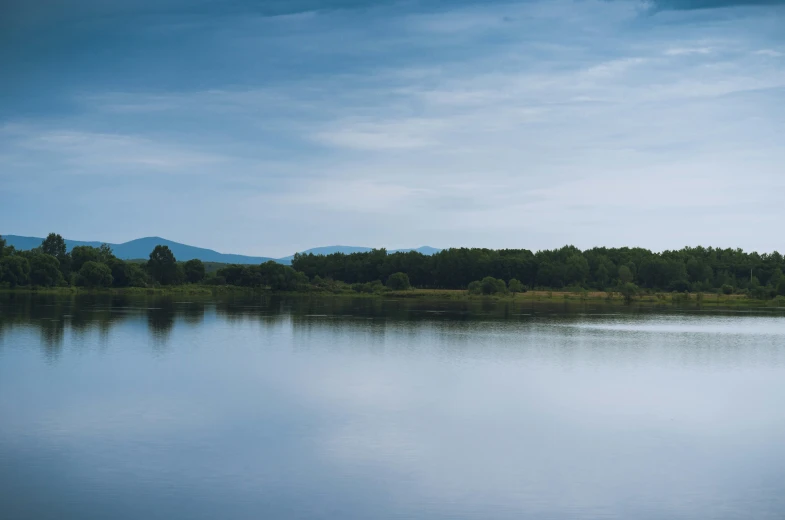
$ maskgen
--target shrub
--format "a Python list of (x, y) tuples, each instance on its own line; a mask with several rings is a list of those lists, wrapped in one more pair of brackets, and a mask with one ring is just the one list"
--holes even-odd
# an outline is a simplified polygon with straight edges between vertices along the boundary
[(690, 283), (685, 280), (675, 280), (669, 284), (668, 289), (679, 292), (687, 292), (690, 288)]
[(734, 289), (732, 285), (728, 284), (723, 284), (721, 288), (722, 293), (726, 295), (731, 295), (734, 291)]
[(623, 296), (625, 302), (629, 303), (638, 295), (639, 291), (638, 286), (630, 282), (629, 282), (622, 285), (619, 289), (620, 294)]
[(360, 293), (373, 293), (374, 289), (371, 283), (356, 283), (351, 286), (353, 291)]
[(526, 290), (525, 288), (520, 281), (514, 278), (508, 282), (508, 290), (514, 294), (518, 292), (525, 292)]
[(506, 283), (502, 280), (490, 276), (486, 276), (480, 283), (480, 289), (482, 294), (489, 295), (500, 293), (507, 293), (507, 288)]
[(392, 290), (408, 290), (411, 286), (409, 278), (407, 274), (402, 272), (397, 272), (392, 274), (388, 278), (387, 283), (387, 287)]

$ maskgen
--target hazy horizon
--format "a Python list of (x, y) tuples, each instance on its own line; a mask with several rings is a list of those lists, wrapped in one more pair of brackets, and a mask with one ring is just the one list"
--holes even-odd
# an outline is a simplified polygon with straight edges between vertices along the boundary
[(337, 244), (394, 249), (423, 246), (549, 249), (571, 244), (580, 248), (638, 246), (657, 251), (699, 245), (769, 252), (784, 248), (775, 228), (785, 217), (781, 194), (785, 189), (785, 1), (746, 2), (729, 0), (590, 1), (390, 1), (331, 0), (202, 2), (197, 8), (181, 0), (103, 2), (76, 0), (70, 4), (6, 2), (0, 8), (0, 65), (7, 75), (0, 86), (0, 218), (8, 234), (40, 237), (54, 231), (69, 239), (123, 242), (149, 235), (228, 253), (280, 257), (314, 247)]

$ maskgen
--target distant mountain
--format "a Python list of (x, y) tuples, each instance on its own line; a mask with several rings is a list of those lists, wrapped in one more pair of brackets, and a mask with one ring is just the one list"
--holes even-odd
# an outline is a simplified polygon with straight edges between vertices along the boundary
[[(134, 259), (146, 259), (156, 245), (165, 245), (169, 247), (177, 259), (183, 261), (196, 258), (204, 261), (226, 263), (249, 264), (257, 264), (276, 259), (265, 257), (258, 257), (230, 254), (224, 254), (213, 250), (186, 245), (158, 237), (146, 237), (119, 244), (108, 244), (112, 249), (114, 254), (119, 258), (127, 260)], [(21, 250), (29, 250), (41, 245), (43, 238), (35, 237), (27, 237), (11, 235), (2, 235), (9, 245)], [(67, 250), (71, 250), (76, 246), (88, 246), (99, 247), (103, 242), (87, 241), (81, 241), (65, 239)]]
[[(272, 260), (284, 264), (291, 264), (293, 255), (282, 258), (259, 257), (220, 253), (209, 249), (201, 248), (179, 243), (159, 237), (146, 237), (119, 244), (108, 243), (117, 257), (126, 260), (147, 258), (156, 245), (165, 245), (169, 247), (177, 259), (183, 261), (196, 258), (206, 262), (245, 264), (257, 264)], [(44, 238), (12, 235), (2, 235), (8, 245), (20, 250), (29, 250), (40, 246)], [(327, 255), (338, 252), (346, 254), (371, 251), (373, 248), (349, 246), (327, 246), (310, 249), (302, 252), (304, 254)], [(104, 242), (92, 241), (81, 241), (65, 239), (67, 250), (71, 251), (75, 246), (87, 246), (98, 247)], [(442, 250), (432, 247), (425, 246), (415, 249), (406, 249), (389, 251), (390, 253), (399, 252), (417, 251), (426, 255), (431, 255)]]

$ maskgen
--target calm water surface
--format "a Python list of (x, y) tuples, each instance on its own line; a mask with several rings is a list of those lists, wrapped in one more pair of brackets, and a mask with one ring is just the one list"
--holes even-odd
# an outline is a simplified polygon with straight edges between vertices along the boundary
[(197, 300), (2, 295), (0, 299), (0, 518), (7, 519), (560, 519), (785, 519), (785, 313), (634, 309), (476, 303), (438, 303), (309, 298)]

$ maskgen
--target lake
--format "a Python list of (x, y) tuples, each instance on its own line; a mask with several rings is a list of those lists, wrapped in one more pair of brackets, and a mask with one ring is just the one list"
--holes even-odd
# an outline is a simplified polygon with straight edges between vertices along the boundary
[(528, 303), (388, 301), (379, 299), (241, 297), (214, 299), (0, 294), (0, 519), (409, 519), (785, 519), (785, 313), (774, 310), (744, 311)]

